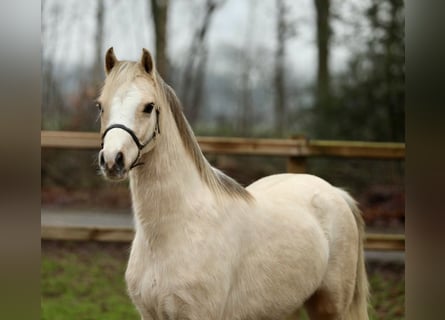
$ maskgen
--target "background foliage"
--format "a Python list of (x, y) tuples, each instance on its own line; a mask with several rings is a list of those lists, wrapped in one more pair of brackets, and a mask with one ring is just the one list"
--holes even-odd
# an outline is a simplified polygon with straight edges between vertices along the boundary
[[(403, 0), (303, 0), (299, 1), (279, 0), (254, 1), (216, 0), (137, 0), (126, 2), (112, 0), (78, 1), (43, 0), (42, 8), (42, 130), (67, 130), (98, 131), (97, 113), (93, 102), (99, 92), (103, 79), (103, 54), (112, 45), (120, 59), (139, 59), (141, 47), (148, 47), (156, 57), (159, 72), (174, 88), (183, 103), (185, 112), (197, 135), (264, 137), (280, 137), (305, 136), (311, 139), (383, 141), (404, 141), (405, 64), (404, 47), (405, 8)], [(320, 176), (335, 184), (348, 188), (360, 199), (375, 190), (385, 199), (403, 196), (404, 164), (397, 161), (378, 161), (310, 159), (309, 172)], [(68, 195), (80, 188), (97, 194), (107, 187), (97, 175), (96, 152), (42, 150), (42, 203), (51, 205), (64, 192)], [(239, 157), (211, 156), (210, 161), (245, 185), (262, 176), (285, 171), (285, 160), (262, 157)], [(82, 203), (101, 205), (91, 196)], [(126, 184), (117, 184), (107, 189), (125, 188)]]

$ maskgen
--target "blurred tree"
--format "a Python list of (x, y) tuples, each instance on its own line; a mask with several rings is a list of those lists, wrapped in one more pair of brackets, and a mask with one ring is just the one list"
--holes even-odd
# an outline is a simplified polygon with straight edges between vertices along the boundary
[(79, 73), (76, 77), (80, 80), (82, 84), (79, 88), (76, 94), (69, 98), (71, 107), (66, 114), (66, 122), (64, 125), (64, 130), (97, 130), (97, 124), (98, 114), (93, 102), (97, 95), (104, 79), (104, 57), (102, 53), (102, 49), (104, 41), (104, 25), (106, 13), (104, 0), (97, 0), (96, 4), (94, 20), (95, 24), (94, 51), (94, 58), (92, 66), (85, 66), (85, 73), (78, 69)]
[(369, 29), (367, 36), (365, 47), (354, 52), (347, 70), (335, 80), (335, 93), (331, 100), (329, 110), (314, 110), (316, 117), (312, 135), (325, 138), (333, 139), (371, 140), (380, 141), (404, 141), (404, 115), (405, 91), (404, 87), (405, 77), (404, 8), (403, 0), (371, 0), (363, 13), (367, 20)]
[(95, 49), (95, 60), (93, 73), (93, 77), (94, 85), (97, 86), (103, 81), (104, 71), (104, 58), (102, 54), (102, 45), (104, 41), (104, 23), (105, 11), (104, 0), (97, 0), (96, 17), (96, 26)]
[(404, 0), (383, 0), (379, 1), (373, 0), (367, 12), (368, 17), (375, 32), (376, 36), (370, 39), (369, 44), (368, 58), (373, 66), (369, 79), (373, 88), (373, 103), (376, 107), (380, 107), (386, 116), (387, 131), (382, 138), (394, 141), (403, 141), (405, 137), (404, 132), (405, 74), (405, 55), (404, 30), (405, 26), (404, 13)]
[(283, 134), (286, 128), (287, 111), (287, 102), (286, 85), (285, 81), (286, 77), (285, 66), (286, 50), (287, 40), (295, 35), (295, 25), (291, 23), (288, 17), (289, 7), (284, 0), (276, 0), (276, 26), (277, 46), (275, 52), (275, 65), (274, 76), (275, 98), (274, 109), (275, 117), (275, 130), (276, 134), (281, 135)]
[(61, 4), (55, 3), (50, 6), (46, 0), (44, 0), (41, 7), (42, 13), (52, 18), (52, 23), (50, 24), (47, 18), (42, 24), (42, 39), (51, 39), (51, 45), (42, 46), (42, 128), (46, 129), (55, 130), (61, 129), (62, 125), (62, 121), (64, 101), (59, 81), (57, 81), (55, 74), (55, 66), (53, 61), (51, 58), (58, 46), (58, 38), (52, 27), (59, 23), (61, 14)]
[(286, 25), (285, 16), (286, 8), (284, 0), (276, 0), (277, 12), (276, 21), (277, 25), (276, 29), (277, 35), (277, 48), (275, 52), (275, 73), (274, 77), (275, 89), (275, 127), (276, 133), (280, 135), (283, 133), (286, 116), (286, 103), (285, 80), (285, 72), (284, 67), (285, 61), (285, 53)]
[(168, 16), (169, 0), (149, 0), (151, 4), (151, 11), (153, 18), (154, 28), (155, 32), (155, 36), (156, 64), (157, 70), (164, 79), (168, 80), (169, 72), (169, 62), (167, 49), (168, 45), (168, 32), (167, 34)]
[(249, 7), (247, 11), (247, 24), (245, 38), (244, 47), (241, 51), (241, 74), (240, 79), (241, 83), (240, 88), (240, 103), (238, 115), (238, 133), (243, 136), (248, 136), (252, 134), (252, 125), (254, 122), (255, 116), (252, 93), (252, 79), (253, 63), (252, 59), (253, 39), (252, 35), (255, 23), (256, 11), (256, 4), (254, 0), (250, 0), (248, 3)]
[(316, 26), (318, 57), (317, 79), (316, 102), (318, 109), (323, 108), (328, 108), (329, 106), (331, 93), (330, 86), (329, 54), (331, 34), (330, 19), (330, 0), (314, 0), (316, 12)]
[(187, 61), (186, 60), (181, 89), (181, 98), (188, 119), (192, 125), (196, 123), (199, 117), (202, 105), (203, 87), (206, 74), (205, 71), (207, 60), (207, 47), (206, 40), (210, 24), (215, 11), (225, 3), (225, 0), (206, 0), (204, 7), (204, 16), (200, 23), (197, 27), (193, 36)]

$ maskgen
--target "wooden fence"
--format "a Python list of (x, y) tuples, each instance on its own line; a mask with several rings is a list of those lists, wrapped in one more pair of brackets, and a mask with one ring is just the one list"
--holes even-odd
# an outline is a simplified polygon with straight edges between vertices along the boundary
[[(280, 156), (287, 157), (288, 161), (287, 171), (297, 173), (306, 172), (306, 159), (313, 156), (326, 157), (359, 158), (387, 160), (404, 159), (405, 155), (405, 145), (401, 143), (354, 142), (346, 141), (331, 141), (299, 139), (265, 139), (210, 137), (197, 137), (201, 149), (205, 153), (243, 155)], [(41, 131), (41, 146), (53, 148), (92, 149), (99, 149), (100, 141), (99, 134), (89, 132)]]
[[(307, 171), (306, 162), (309, 157), (327, 157), (393, 160), (403, 160), (405, 156), (405, 143), (387, 143), (365, 142), (309, 140), (303, 138), (289, 139), (261, 139), (214, 137), (197, 137), (199, 144), (204, 153), (236, 155), (247, 155), (278, 156), (287, 157), (287, 171), (294, 173), (303, 173)], [(100, 137), (98, 133), (84, 132), (50, 131), (41, 131), (41, 148), (87, 149), (99, 149), (100, 143)], [(405, 240), (404, 235), (391, 235), (367, 234), (366, 249), (385, 250), (404, 250)], [(100, 240), (106, 239), (112, 240), (114, 236), (118, 240), (131, 239), (131, 230), (103, 230), (96, 228), (92, 230), (76, 230), (75, 235), (71, 232), (74, 239), (92, 239), (91, 235), (96, 235), (93, 239)], [(71, 233), (68, 230), (61, 232), (52, 229), (42, 230), (42, 237), (53, 238), (60, 238)]]
[[(133, 228), (125, 227), (86, 226), (61, 226), (43, 225), (41, 228), (41, 238), (47, 240), (53, 240), (90, 241), (117, 242), (130, 242), (134, 236), (134, 232)], [(405, 251), (405, 237), (401, 234), (366, 234), (365, 239), (365, 247), (367, 250), (390, 251)]]

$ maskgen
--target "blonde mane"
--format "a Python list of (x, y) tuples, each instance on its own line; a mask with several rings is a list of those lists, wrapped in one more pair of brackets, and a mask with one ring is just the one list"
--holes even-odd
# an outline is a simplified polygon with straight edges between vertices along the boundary
[(166, 99), (166, 101), (169, 105), (183, 144), (187, 152), (190, 156), (198, 171), (202, 180), (216, 193), (223, 193), (246, 200), (253, 200), (253, 198), (248, 191), (233, 179), (211, 166), (203, 155), (195, 136), (183, 113), (183, 109), (181, 104), (173, 89), (163, 81), (159, 74), (157, 74), (158, 89), (162, 92)]

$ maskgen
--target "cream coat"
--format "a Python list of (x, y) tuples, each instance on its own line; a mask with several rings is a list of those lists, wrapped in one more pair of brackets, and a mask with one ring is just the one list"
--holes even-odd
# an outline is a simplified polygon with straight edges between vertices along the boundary
[[(135, 144), (126, 131), (112, 128), (106, 136), (101, 154), (105, 160), (102, 172), (111, 179), (123, 179), (129, 175), (136, 231), (125, 276), (130, 296), (144, 320), (188, 319), (192, 320), (213, 319), (224, 320), (283, 319), (291, 316), (304, 305), (312, 319), (367, 320), (367, 282), (363, 259), (363, 222), (353, 199), (345, 192), (314, 176), (290, 174), (273, 175), (259, 180), (245, 189), (209, 165), (200, 151), (194, 136), (183, 115), (173, 90), (165, 84), (156, 72), (150, 55), (145, 50), (140, 63), (118, 61), (110, 50), (107, 54), (107, 78), (100, 99), (104, 113), (102, 117), (102, 132), (110, 125), (121, 121), (133, 130), (142, 142), (153, 133), (155, 121), (159, 121), (160, 133), (139, 155)], [(160, 114), (140, 115), (141, 106), (153, 101)], [(122, 152), (125, 157), (125, 166), (121, 171), (112, 170), (117, 152)], [(129, 170), (129, 164), (136, 160), (144, 164)], [(121, 96), (118, 100), (112, 97), (117, 91)], [(126, 110), (105, 115), (121, 108)]]

